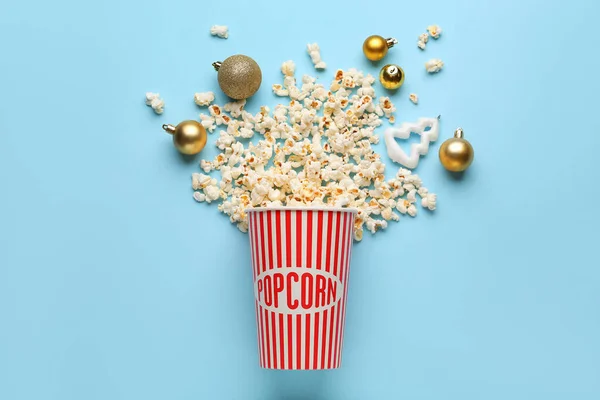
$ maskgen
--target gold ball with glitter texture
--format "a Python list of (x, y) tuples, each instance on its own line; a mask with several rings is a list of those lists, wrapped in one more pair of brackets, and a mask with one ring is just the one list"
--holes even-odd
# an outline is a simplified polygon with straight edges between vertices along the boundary
[(207, 134), (205, 128), (199, 122), (192, 120), (186, 120), (175, 126), (168, 124), (164, 124), (162, 127), (166, 132), (173, 135), (173, 142), (178, 151), (183, 154), (192, 155), (199, 153), (205, 146), (207, 141)]
[(439, 150), (439, 157), (442, 164), (448, 171), (455, 172), (463, 172), (470, 166), (474, 158), (474, 151), (472, 146), (468, 141), (463, 138), (463, 130), (459, 128), (454, 132), (454, 137), (443, 142)]
[(363, 46), (363, 51), (368, 60), (375, 61), (380, 60), (385, 57), (389, 49), (398, 43), (396, 39), (392, 38), (387, 39), (381, 36), (377, 35), (372, 35), (365, 39)]
[(405, 75), (403, 69), (397, 65), (389, 64), (384, 66), (381, 70), (379, 75), (379, 79), (383, 87), (390, 90), (395, 90), (401, 87), (405, 79)]
[(229, 57), (222, 62), (216, 62), (211, 65), (218, 71), (218, 82), (221, 89), (226, 95), (235, 100), (240, 100), (248, 98), (255, 94), (262, 82), (262, 74), (259, 66), (256, 61), (249, 57), (244, 55), (234, 55)]

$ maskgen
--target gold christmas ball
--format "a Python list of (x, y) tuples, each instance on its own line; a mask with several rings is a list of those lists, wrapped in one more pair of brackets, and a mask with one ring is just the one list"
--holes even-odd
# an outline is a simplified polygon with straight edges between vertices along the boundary
[(474, 151), (472, 146), (468, 141), (463, 138), (463, 132), (460, 128), (455, 131), (454, 137), (447, 140), (442, 144), (439, 150), (439, 157), (442, 164), (448, 171), (455, 172), (461, 172), (466, 170), (472, 163), (474, 156)]
[(401, 87), (404, 82), (405, 76), (404, 72), (400, 66), (392, 64), (389, 64), (384, 66), (381, 70), (379, 75), (379, 79), (383, 87), (391, 90), (395, 90)]
[(256, 93), (260, 86), (262, 81), (262, 75), (261, 70), (257, 63), (251, 58), (244, 55), (234, 55), (226, 59), (222, 62), (217, 62), (213, 63), (213, 67), (218, 71), (218, 82), (221, 89), (226, 95), (233, 99), (238, 100), (249, 98)]
[(365, 39), (363, 46), (363, 51), (365, 55), (369, 60), (373, 61), (377, 61), (382, 59), (387, 53), (389, 48), (393, 47), (397, 42), (397, 40), (392, 38), (385, 39), (384, 37), (377, 35), (372, 35)]
[(173, 134), (173, 142), (178, 151), (187, 155), (193, 155), (198, 153), (205, 147), (207, 140), (207, 134), (205, 129), (199, 122), (192, 120), (186, 120), (175, 126), (167, 124), (163, 125), (163, 129), (168, 133)]

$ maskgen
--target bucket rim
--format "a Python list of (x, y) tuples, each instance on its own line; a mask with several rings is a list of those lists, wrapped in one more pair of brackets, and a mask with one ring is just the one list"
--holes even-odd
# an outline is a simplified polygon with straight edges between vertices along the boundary
[(317, 206), (278, 206), (276, 207), (258, 207), (248, 208), (244, 211), (247, 213), (255, 212), (274, 211), (322, 211), (345, 212), (349, 212), (353, 214), (358, 214), (358, 208), (346, 207), (339, 207)]

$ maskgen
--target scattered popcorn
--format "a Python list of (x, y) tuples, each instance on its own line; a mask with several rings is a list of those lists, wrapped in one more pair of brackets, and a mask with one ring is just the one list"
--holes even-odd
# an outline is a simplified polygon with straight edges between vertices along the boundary
[(429, 38), (429, 34), (428, 33), (424, 33), (420, 35), (417, 42), (417, 46), (422, 50), (425, 50), (426, 46), (426, 42), (427, 43)]
[[(396, 108), (388, 97), (376, 97), (373, 87), (374, 77), (354, 69), (336, 71), (329, 90), (313, 77), (306, 75), (297, 83), (294, 62), (288, 61), (282, 65), (283, 84), (272, 85), (275, 92), (291, 100), (286, 104), (278, 104), (272, 111), (264, 105), (255, 116), (244, 110), (245, 101), (228, 103), (224, 106), (212, 105), (208, 108), (210, 115), (200, 114), (201, 123), (211, 132), (218, 126), (223, 126), (214, 145), (222, 151), (212, 160), (201, 160), (200, 166), (204, 173), (193, 173), (192, 178), (193, 198), (199, 202), (217, 202), (219, 211), (229, 216), (230, 221), (245, 233), (248, 228), (246, 209), (254, 207), (310, 206), (331, 206), (356, 208), (358, 212), (354, 228), (354, 240), (361, 241), (365, 230), (373, 233), (388, 228), (388, 221), (399, 221), (403, 213), (415, 217), (417, 196), (421, 196), (421, 206), (431, 209), (435, 208), (436, 197), (423, 186), (419, 176), (406, 169), (399, 169), (394, 178), (386, 181), (385, 166), (372, 146), (380, 141), (374, 131), (384, 118), (393, 121)], [(219, 179), (210, 177), (209, 173), (220, 173)]]
[(428, 73), (435, 73), (439, 72), (443, 68), (444, 64), (442, 60), (438, 59), (431, 59), (425, 63), (425, 67)]
[(146, 98), (145, 103), (153, 109), (156, 114), (162, 114), (164, 111), (164, 102), (165, 101), (160, 98), (160, 94), (158, 93), (147, 92), (146, 94)]
[(214, 93), (210, 91), (209, 92), (195, 93), (194, 98), (194, 102), (199, 106), (208, 106), (214, 101), (215, 97)]
[(307, 47), (307, 51), (314, 65), (315, 69), (320, 70), (322, 70), (326, 68), (326, 64), (325, 62), (321, 60), (320, 49), (319, 45), (316, 43), (312, 43), (314, 44), (308, 44)]
[(225, 39), (229, 38), (228, 37), (228, 26), (224, 25), (213, 25), (210, 29), (210, 33), (212, 36), (216, 36)]
[(409, 94), (409, 100), (414, 104), (418, 104), (418, 95), (414, 93), (410, 93), (412, 94)]
[(427, 31), (428, 31), (432, 38), (437, 39), (439, 38), (442, 32), (442, 28), (437, 25), (431, 25), (427, 27)]

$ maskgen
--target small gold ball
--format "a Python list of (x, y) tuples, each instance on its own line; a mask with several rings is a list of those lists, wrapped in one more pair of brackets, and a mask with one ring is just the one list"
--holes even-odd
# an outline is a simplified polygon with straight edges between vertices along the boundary
[(368, 59), (372, 61), (376, 61), (380, 60), (387, 54), (389, 45), (384, 37), (377, 35), (372, 35), (365, 40), (363, 44), (363, 51), (365, 55)]
[(466, 170), (472, 163), (474, 156), (474, 152), (473, 148), (469, 142), (462, 138), (458, 138), (454, 137), (447, 140), (441, 145), (439, 152), (439, 157), (442, 164), (448, 171), (455, 172), (461, 172)]
[(226, 95), (233, 99), (239, 100), (248, 98), (255, 94), (262, 82), (262, 74), (259, 65), (250, 57), (243, 55), (234, 55), (224, 60), (220, 65), (218, 69), (218, 82), (221, 89)]
[(381, 70), (379, 75), (379, 79), (383, 87), (391, 90), (395, 90), (401, 87), (404, 82), (405, 76), (404, 72), (401, 67), (393, 64), (389, 64), (384, 66)]
[(207, 141), (207, 134), (205, 129), (199, 122), (192, 120), (188, 120), (180, 123), (176, 126), (173, 135), (173, 142), (178, 151), (183, 154), (192, 155), (199, 153), (205, 146)]

